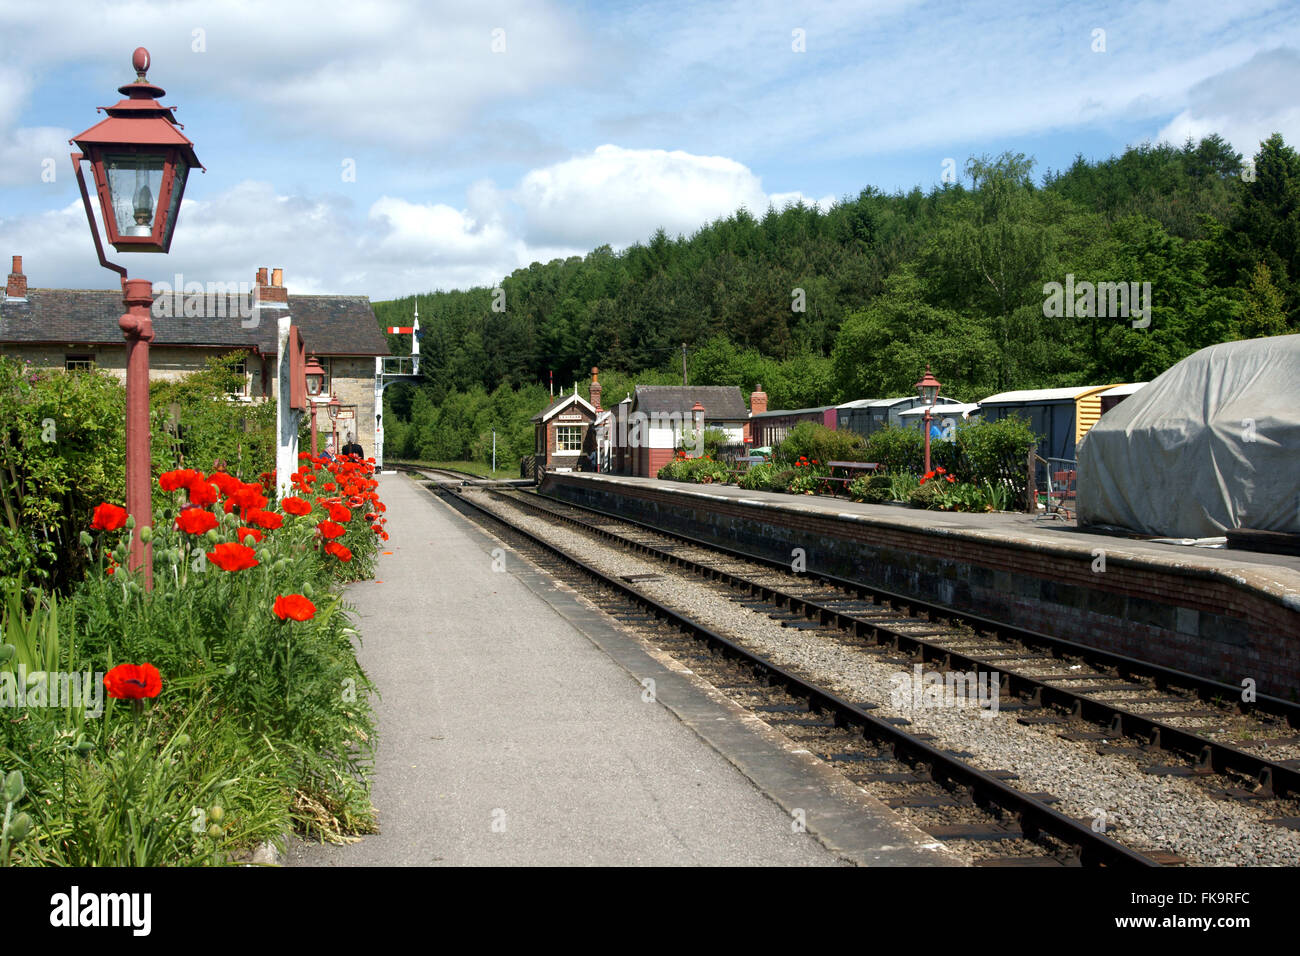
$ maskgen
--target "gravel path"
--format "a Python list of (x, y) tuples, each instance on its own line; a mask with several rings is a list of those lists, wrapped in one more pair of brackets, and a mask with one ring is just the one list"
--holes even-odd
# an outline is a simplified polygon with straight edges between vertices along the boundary
[(1261, 813), (1234, 801), (1215, 800), (1196, 784), (1183, 778), (1143, 774), (1130, 757), (1096, 754), (1093, 744), (1063, 740), (1049, 730), (1018, 724), (1013, 712), (988, 713), (963, 700), (948, 706), (913, 707), (910, 700), (892, 701), (904, 671), (812, 631), (784, 628), (761, 613), (748, 613), (705, 583), (679, 577), (660, 563), (631, 556), (609, 545), (475, 493), (475, 499), (541, 537), (612, 575), (655, 573), (667, 575), (661, 580), (638, 582), (639, 590), (738, 640), (751, 649), (848, 698), (877, 702), (876, 717), (907, 717), (914, 730), (935, 734), (941, 747), (972, 752), (969, 763), (986, 770), (1006, 769), (1020, 775), (1014, 785), (1026, 791), (1048, 791), (1061, 799), (1055, 808), (1076, 818), (1103, 819), (1109, 833), (1137, 849), (1164, 849), (1201, 865), (1295, 865), (1300, 862), (1300, 832), (1263, 823)]

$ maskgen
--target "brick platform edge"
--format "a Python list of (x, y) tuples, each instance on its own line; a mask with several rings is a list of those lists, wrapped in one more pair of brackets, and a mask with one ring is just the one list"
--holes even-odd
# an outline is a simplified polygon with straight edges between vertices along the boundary
[[(1096, 543), (1066, 546), (1030, 541), (990, 540), (980, 532), (911, 526), (865, 515), (826, 515), (778, 503), (735, 500), (667, 482), (663, 491), (606, 479), (549, 474), (540, 490), (550, 496), (773, 559), (789, 561), (795, 548), (805, 549), (807, 567), (911, 597), (1240, 686), (1245, 678), (1253, 679), (1258, 692), (1294, 700), (1300, 687), (1300, 610), (1293, 597), (1269, 591), (1225, 570), (1176, 564), (1170, 560), (1116, 552), (1125, 539), (1098, 538)], [(1094, 573), (1092, 549), (1106, 544), (1105, 573)]]

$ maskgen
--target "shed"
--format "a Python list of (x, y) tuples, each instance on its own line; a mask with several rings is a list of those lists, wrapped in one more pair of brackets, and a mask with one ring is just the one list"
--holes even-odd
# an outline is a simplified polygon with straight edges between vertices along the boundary
[(637, 385), (630, 404), (618, 403), (618, 421), (612, 422), (614, 451), (611, 460), (621, 463), (623, 473), (652, 477), (673, 458), (676, 449), (684, 434), (695, 429), (695, 405), (703, 406), (702, 420), (706, 428), (715, 428), (725, 431), (729, 444), (742, 445), (749, 412), (738, 386), (647, 386)]
[(532, 417), (535, 428), (535, 460), (537, 470), (573, 471), (582, 469), (582, 458), (596, 449), (595, 424), (599, 413), (593, 405), (582, 398), (576, 391), (559, 398), (547, 408)]
[(751, 434), (753, 443), (760, 446), (772, 446), (782, 441), (797, 424), (807, 421), (833, 429), (837, 427), (837, 406), (830, 405), (810, 408), (791, 410), (775, 410), (752, 414), (751, 419)]
[[(867, 399), (850, 402), (838, 406), (837, 417), (838, 430), (850, 430), (867, 437), (887, 426), (896, 427), (905, 423), (899, 416), (903, 412), (923, 405), (920, 396), (914, 395), (882, 399)], [(962, 404), (953, 399), (940, 395), (936, 400), (936, 407)]]
[(1061, 388), (1013, 391), (996, 394), (979, 402), (983, 421), (995, 422), (1015, 415), (1026, 420), (1039, 439), (1038, 453), (1042, 458), (1075, 459), (1077, 441), (1097, 422), (1101, 415), (1100, 394), (1115, 385), (1098, 385)]

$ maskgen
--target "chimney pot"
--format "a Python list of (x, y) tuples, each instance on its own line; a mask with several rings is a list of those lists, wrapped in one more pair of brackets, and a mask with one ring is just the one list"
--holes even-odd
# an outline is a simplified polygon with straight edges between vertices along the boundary
[(282, 287), (283, 270), (280, 268), (275, 268), (272, 272), (272, 278), (271, 283), (273, 287)]
[(22, 258), (19, 254), (12, 257), (12, 271), (7, 278), (5, 294), (5, 298), (25, 299), (27, 295), (27, 278), (22, 271)]
[(268, 271), (267, 268), (263, 267), (257, 270), (256, 279), (256, 284), (259, 286), (266, 286), (268, 281), (267, 275)]

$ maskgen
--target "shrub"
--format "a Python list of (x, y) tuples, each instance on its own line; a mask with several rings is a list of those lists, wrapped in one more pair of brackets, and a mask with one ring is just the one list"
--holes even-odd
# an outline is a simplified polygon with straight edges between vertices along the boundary
[(726, 464), (706, 456), (698, 458), (688, 458), (678, 457), (661, 468), (657, 475), (661, 479), (698, 483), (727, 483), (730, 479), (730, 471)]
[(936, 482), (932, 481), (920, 485), (910, 493), (909, 502), (913, 507), (938, 509), (943, 500), (943, 491)]
[(865, 460), (876, 462), (888, 471), (904, 471), (919, 472), (923, 463), (923, 435), (916, 429), (908, 427), (885, 427), (866, 440)]
[(813, 422), (800, 422), (773, 450), (773, 458), (786, 463), (792, 463), (802, 458), (823, 462), (835, 460), (844, 461), (868, 461), (866, 441), (855, 432), (835, 430)]
[(849, 494), (857, 500), (872, 503), (883, 503), (894, 500), (893, 489), (893, 480), (890, 475), (877, 474), (859, 476), (852, 481), (849, 486)]
[(799, 473), (794, 469), (785, 469), (773, 474), (770, 480), (769, 490), (776, 492), (790, 492), (791, 483)]
[(737, 483), (739, 487), (748, 490), (768, 490), (776, 466), (769, 463), (752, 465), (740, 478)]

